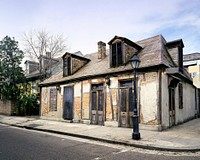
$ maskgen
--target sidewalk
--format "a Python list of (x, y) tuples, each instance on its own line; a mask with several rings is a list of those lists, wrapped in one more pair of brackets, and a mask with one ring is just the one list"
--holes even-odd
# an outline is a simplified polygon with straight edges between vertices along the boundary
[(7, 116), (0, 115), (0, 123), (11, 125), (28, 129), (36, 130), (67, 135), (72, 136), (83, 138), (91, 139), (111, 143), (127, 145), (136, 147), (141, 148), (155, 150), (162, 150), (179, 152), (200, 151), (200, 119), (195, 119), (183, 124), (161, 132), (157, 131), (153, 131), (142, 129), (140, 129), (141, 139), (139, 140), (131, 140), (132, 133), (132, 129), (128, 128), (112, 127), (101, 126), (95, 125), (90, 125), (78, 123), (70, 123), (55, 121), (45, 120), (36, 118)]

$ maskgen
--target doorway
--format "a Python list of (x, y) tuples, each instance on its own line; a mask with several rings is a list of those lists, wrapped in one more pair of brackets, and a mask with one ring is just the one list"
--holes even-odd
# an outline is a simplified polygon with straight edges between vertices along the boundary
[(170, 127), (175, 125), (175, 88), (171, 87), (169, 87), (169, 125)]
[(63, 119), (70, 120), (74, 119), (73, 118), (73, 100), (74, 100), (73, 98), (74, 94), (73, 87), (71, 86), (66, 86), (68, 87), (64, 87), (63, 103), (64, 107), (63, 105)]
[(92, 84), (91, 97), (91, 124), (102, 125), (104, 124), (104, 97), (103, 88), (103, 84), (94, 84), (93, 86)]
[(169, 93), (169, 127), (174, 126), (176, 123), (176, 117), (175, 102), (175, 90), (177, 86), (180, 81), (179, 79), (173, 78), (170, 80), (170, 83), (168, 87)]
[(132, 116), (133, 118), (133, 95), (134, 97), (133, 92), (132, 81), (123, 81), (121, 82), (120, 83), (120, 90), (119, 94), (120, 98), (119, 113), (119, 126), (122, 127), (133, 127)]

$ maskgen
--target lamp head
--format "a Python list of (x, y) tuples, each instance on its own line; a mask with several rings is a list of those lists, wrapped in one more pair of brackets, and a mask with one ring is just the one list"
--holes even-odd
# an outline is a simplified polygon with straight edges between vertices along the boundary
[(134, 54), (134, 55), (130, 60), (131, 65), (133, 69), (137, 69), (139, 66), (141, 61), (140, 60), (137, 54)]

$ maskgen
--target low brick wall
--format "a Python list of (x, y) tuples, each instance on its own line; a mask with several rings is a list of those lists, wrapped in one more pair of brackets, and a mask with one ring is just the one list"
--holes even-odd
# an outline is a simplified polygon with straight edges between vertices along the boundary
[(7, 100), (3, 101), (0, 100), (0, 114), (9, 115), (13, 114), (14, 109), (14, 105), (11, 101)]

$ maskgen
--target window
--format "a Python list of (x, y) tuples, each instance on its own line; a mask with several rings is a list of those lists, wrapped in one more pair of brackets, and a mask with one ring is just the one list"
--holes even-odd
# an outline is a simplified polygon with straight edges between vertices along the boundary
[(63, 75), (65, 76), (73, 74), (71, 72), (71, 57), (66, 57), (65, 59), (64, 57), (63, 70)]
[(180, 82), (178, 87), (179, 91), (179, 109), (183, 109), (183, 86)]
[(49, 111), (57, 111), (57, 90), (55, 89), (50, 89), (50, 106)]
[(112, 44), (111, 49), (112, 53), (111, 54), (111, 67), (117, 67), (121, 65), (123, 65), (123, 56), (122, 47), (122, 43), (120, 42), (121, 43), (116, 43)]

